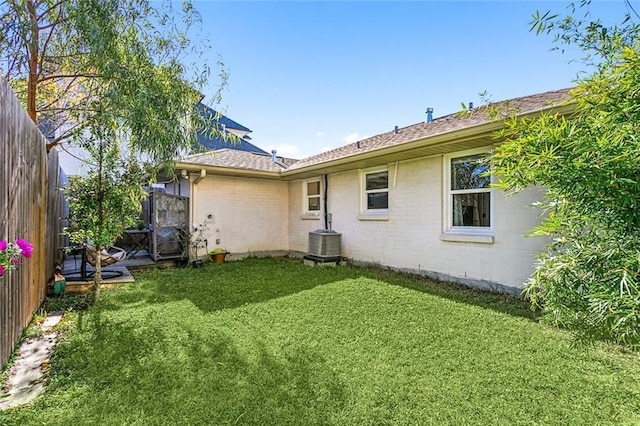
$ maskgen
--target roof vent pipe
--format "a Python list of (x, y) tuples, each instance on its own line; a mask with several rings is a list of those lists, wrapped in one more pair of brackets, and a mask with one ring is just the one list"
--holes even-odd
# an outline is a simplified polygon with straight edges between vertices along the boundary
[(469, 110), (473, 110), (474, 108), (473, 102), (469, 102), (468, 110), (469, 108)]
[(394, 134), (398, 134), (398, 126), (396, 125), (394, 129)]
[(429, 123), (433, 121), (433, 109), (432, 107), (428, 107), (426, 111), (426, 123)]
[(277, 152), (275, 149), (271, 151), (272, 156), (271, 157), (272, 162), (276, 163), (277, 162), (277, 158), (276, 157)]
[(356, 148), (359, 149), (360, 147), (360, 141), (356, 141)]

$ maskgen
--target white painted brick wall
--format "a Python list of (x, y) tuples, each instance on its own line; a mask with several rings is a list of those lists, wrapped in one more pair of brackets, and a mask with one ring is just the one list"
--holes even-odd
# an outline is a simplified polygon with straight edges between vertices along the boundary
[(321, 189), (321, 210), (316, 219), (304, 214), (304, 180), (297, 180), (289, 183), (289, 204), (288, 219), (290, 226), (289, 231), (290, 237), (289, 241), (290, 245), (290, 250), (301, 252), (307, 252), (308, 248), (308, 233), (317, 229), (324, 228), (324, 211), (323, 192)]
[[(432, 157), (400, 163), (395, 174), (395, 163), (389, 164), (389, 219), (385, 221), (367, 221), (357, 219), (360, 212), (360, 173), (356, 170), (328, 175), (329, 211), (333, 216), (333, 229), (342, 233), (342, 254), (357, 261), (374, 262), (397, 268), (431, 271), (455, 277), (493, 282), (512, 287), (520, 288), (533, 270), (534, 254), (541, 249), (545, 241), (540, 238), (524, 238), (524, 234), (539, 221), (536, 210), (527, 206), (541, 196), (537, 190), (529, 190), (509, 200), (498, 190), (494, 198), (495, 235), (493, 244), (440, 241), (443, 225), (443, 162), (441, 157)], [(210, 212), (214, 216), (211, 241), (220, 238), (221, 246), (238, 253), (283, 250), (306, 252), (308, 248), (308, 232), (324, 227), (323, 210), (315, 221), (303, 215), (303, 180), (289, 182), (209, 176), (198, 184), (194, 202), (197, 206), (196, 221), (203, 221)]]
[(245, 179), (217, 176), (208, 176), (198, 184), (194, 202), (197, 210), (193, 218), (199, 222), (204, 221), (208, 214), (213, 214), (212, 232), (209, 246), (210, 250), (216, 247), (215, 240), (220, 238), (220, 245), (233, 253), (241, 253), (280, 250), (288, 250), (289, 245), (288, 200), (289, 195), (288, 182), (254, 179)]
[[(398, 171), (395, 176), (395, 163), (389, 165), (390, 186), (389, 191), (389, 219), (385, 221), (366, 221), (357, 219), (360, 212), (360, 175), (358, 170), (329, 175), (329, 212), (333, 214), (333, 228), (342, 234), (342, 254), (357, 261), (374, 262), (391, 267), (432, 271), (456, 277), (493, 282), (512, 287), (520, 288), (533, 270), (534, 259), (533, 254), (541, 249), (544, 240), (537, 238), (524, 238), (524, 234), (537, 223), (537, 211), (527, 206), (540, 195), (533, 189), (507, 200), (501, 192), (497, 191), (494, 198), (495, 239), (493, 244), (450, 242), (439, 240), (443, 226), (443, 177), (441, 156), (398, 163)], [(290, 212), (292, 250), (306, 251), (307, 234), (311, 227)], [(290, 185), (290, 200), (294, 209), (302, 195), (302, 185)], [(394, 174), (396, 181), (393, 187)]]

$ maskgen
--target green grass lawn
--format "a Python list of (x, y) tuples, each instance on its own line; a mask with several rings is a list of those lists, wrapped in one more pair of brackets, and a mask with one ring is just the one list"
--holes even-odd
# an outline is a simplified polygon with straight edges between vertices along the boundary
[(135, 285), (104, 292), (100, 303), (87, 311), (70, 315), (52, 361), (47, 394), (31, 406), (0, 413), (1, 424), (41, 424), (154, 425), (158, 424), (341, 425), (603, 425), (640, 424), (640, 356), (607, 347), (575, 349), (566, 334), (539, 324), (523, 302), (506, 297), (418, 280), (388, 272), (347, 267), (311, 268), (290, 260), (252, 259), (195, 269), (161, 270), (138, 275)]

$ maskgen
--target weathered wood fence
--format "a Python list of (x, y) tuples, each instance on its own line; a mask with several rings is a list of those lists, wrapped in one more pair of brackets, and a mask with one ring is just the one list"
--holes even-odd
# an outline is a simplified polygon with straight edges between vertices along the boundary
[(62, 193), (58, 190), (59, 172), (57, 152), (53, 150), (47, 155), (45, 148), (45, 138), (28, 116), (4, 78), (0, 78), (0, 240), (13, 241), (19, 238), (29, 241), (34, 247), (32, 258), (22, 260), (17, 269), (5, 273), (0, 280), (0, 369), (9, 358), (24, 329), (29, 323), (46, 296), (46, 285), (48, 278), (52, 275), (55, 262), (59, 260), (61, 243)]

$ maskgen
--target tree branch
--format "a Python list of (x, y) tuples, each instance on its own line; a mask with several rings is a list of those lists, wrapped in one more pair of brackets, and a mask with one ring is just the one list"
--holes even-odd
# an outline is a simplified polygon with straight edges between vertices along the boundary
[(41, 77), (38, 81), (38, 83), (46, 82), (47, 81), (56, 79), (73, 78), (100, 78), (105, 76), (100, 74), (84, 73), (76, 73), (74, 74), (64, 74), (50, 75), (45, 77)]

